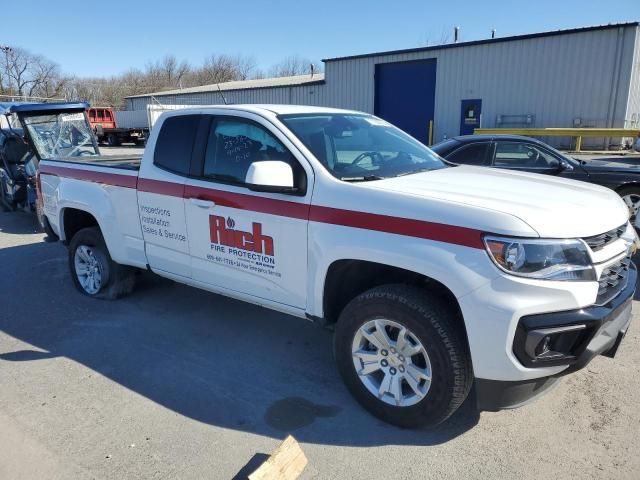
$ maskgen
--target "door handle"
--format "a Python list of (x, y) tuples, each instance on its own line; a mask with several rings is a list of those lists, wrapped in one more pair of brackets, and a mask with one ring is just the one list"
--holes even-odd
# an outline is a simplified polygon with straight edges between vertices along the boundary
[(189, 201), (193, 204), (201, 208), (212, 208), (216, 206), (215, 202), (208, 200), (201, 199), (197, 198), (190, 198)]

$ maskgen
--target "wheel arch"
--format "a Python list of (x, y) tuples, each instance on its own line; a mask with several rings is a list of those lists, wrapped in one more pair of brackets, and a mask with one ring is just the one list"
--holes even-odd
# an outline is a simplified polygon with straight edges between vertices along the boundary
[(640, 180), (635, 181), (627, 182), (626, 182), (614, 188), (614, 191), (619, 194), (622, 190), (623, 191), (627, 189), (638, 189), (640, 192)]
[(461, 307), (453, 291), (443, 283), (424, 274), (404, 268), (382, 263), (358, 259), (339, 259), (330, 264), (325, 275), (322, 290), (322, 324), (331, 325), (336, 323), (341, 312), (352, 299), (366, 291), (385, 284), (403, 284), (412, 285), (438, 295), (455, 311), (456, 320), (464, 335), (464, 340), (468, 347), (468, 341), (466, 329)]
[(68, 244), (76, 233), (82, 229), (94, 226), (99, 228), (102, 233), (103, 229), (101, 227), (96, 215), (86, 209), (73, 206), (67, 206), (60, 209), (60, 217), (59, 221), (60, 229), (60, 239), (66, 244)]

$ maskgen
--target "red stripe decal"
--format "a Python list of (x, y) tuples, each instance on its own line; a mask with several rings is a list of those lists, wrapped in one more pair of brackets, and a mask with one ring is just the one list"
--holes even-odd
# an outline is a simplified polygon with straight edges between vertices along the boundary
[(310, 206), (306, 204), (206, 188), (150, 179), (144, 179), (131, 176), (47, 165), (42, 165), (39, 173), (90, 181), (103, 184), (133, 188), (137, 187), (140, 191), (178, 197), (210, 200), (221, 206), (298, 219), (309, 219), (310, 221), (421, 238), (480, 249), (484, 248), (481, 231), (464, 227), (399, 217), (320, 206)]
[(92, 170), (85, 170), (73, 168), (49, 165), (41, 165), (39, 169), (40, 174), (52, 175), (103, 184), (135, 189), (138, 181), (138, 177), (134, 176), (112, 173), (108, 173)]
[(195, 198), (214, 201), (217, 205), (268, 214), (300, 219), (308, 219), (310, 206), (306, 204), (255, 196), (187, 185), (185, 191), (185, 198)]
[(179, 197), (183, 197), (185, 186), (184, 184), (150, 179), (139, 178), (138, 183), (138, 190), (144, 192)]
[(321, 206), (312, 206), (309, 220), (311, 221), (371, 230), (432, 240), (475, 248), (483, 249), (482, 231), (451, 225), (399, 217), (347, 210)]

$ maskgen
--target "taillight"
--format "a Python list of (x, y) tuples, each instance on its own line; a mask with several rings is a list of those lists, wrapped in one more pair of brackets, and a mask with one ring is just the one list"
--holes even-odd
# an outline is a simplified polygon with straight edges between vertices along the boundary
[(43, 212), (43, 207), (44, 207), (42, 194), (41, 181), (40, 171), (38, 170), (36, 174), (36, 207), (39, 212)]

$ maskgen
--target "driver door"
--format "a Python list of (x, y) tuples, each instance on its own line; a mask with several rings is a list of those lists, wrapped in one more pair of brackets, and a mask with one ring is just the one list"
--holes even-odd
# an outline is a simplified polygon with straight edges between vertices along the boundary
[(312, 177), (309, 166), (301, 166), (306, 160), (293, 154), (294, 148), (287, 139), (276, 130), (270, 129), (260, 117), (217, 116), (211, 115), (202, 147), (202, 154), (185, 186), (185, 208), (193, 279), (218, 289), (224, 289), (303, 309), (306, 305), (307, 265), (307, 233), (311, 188), (305, 188), (301, 195), (252, 191), (245, 182), (245, 176), (251, 163), (264, 160), (280, 160), (291, 164), (297, 184), (307, 184)]

